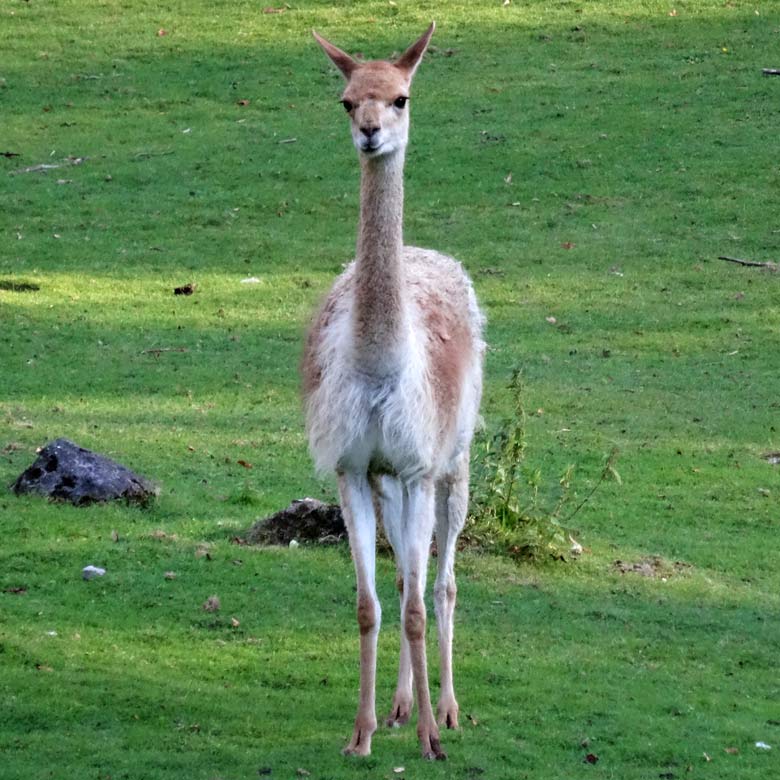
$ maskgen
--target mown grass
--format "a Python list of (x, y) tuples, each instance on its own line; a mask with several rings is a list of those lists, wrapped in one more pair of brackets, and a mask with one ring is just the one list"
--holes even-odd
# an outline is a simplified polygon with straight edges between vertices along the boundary
[[(300, 2), (272, 15), (253, 3), (7, 2), (0, 10), (0, 150), (20, 157), (0, 157), (0, 331), (0, 483), (8, 485), (46, 441), (61, 434), (121, 460), (161, 484), (161, 498), (148, 512), (122, 506), (76, 509), (0, 493), (0, 746), (5, 778), (160, 777), (296, 777), (299, 767), (315, 777), (766, 778), (776, 772), (780, 732), (777, 470), (760, 457), (778, 444), (778, 276), (719, 262), (717, 255), (778, 260), (777, 79), (761, 78), (761, 67), (775, 67), (780, 21), (774, 4), (696, 0), (674, 4), (651, 2), (468, 3)], [(535, 568), (468, 552), (461, 557), (455, 667), (464, 728), (446, 736), (447, 766), (420, 763), (413, 728), (377, 734), (373, 757), (360, 763), (340, 757), (356, 704), (357, 654), (352, 566), (346, 549), (253, 550), (230, 543), (257, 518), (306, 493), (333, 498), (333, 486), (310, 475), (298, 398), (297, 361), (307, 316), (354, 247), (358, 171), (337, 97), (341, 81), (308, 36), (313, 26), (349, 50), (383, 57), (412, 40), (435, 17), (440, 29), (415, 82), (407, 181), (406, 240), (461, 257), (473, 276), (490, 325), (484, 414), (490, 427), (511, 407), (507, 378), (520, 364), (527, 389), (529, 457), (551, 479), (576, 462), (582, 495), (616, 445), (623, 485), (609, 483), (576, 517), (576, 534), (588, 551), (576, 565)], [(380, 560), (380, 587), (387, 629), (380, 640), (379, 714), (392, 697), (398, 619), (390, 560)], [(645, 578), (613, 564), (662, 555), (661, 577)], [(86, 583), (78, 574), (86, 563), (106, 566), (106, 578)], [(14, 170), (86, 158), (45, 173)], [(197, 283), (193, 297), (173, 297), (173, 286)], [(217, 614), (200, 609), (213, 593), (222, 601)]]

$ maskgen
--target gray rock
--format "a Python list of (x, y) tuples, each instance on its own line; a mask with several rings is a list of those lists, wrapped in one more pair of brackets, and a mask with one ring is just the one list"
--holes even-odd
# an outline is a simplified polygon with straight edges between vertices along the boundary
[(90, 580), (95, 578), (104, 576), (106, 573), (106, 569), (92, 565), (88, 565), (82, 569), (82, 577), (86, 580)]
[(46, 445), (40, 452), (35, 462), (22, 473), (11, 487), (16, 494), (35, 493), (57, 500), (69, 501), (75, 505), (81, 505), (118, 499), (145, 505), (156, 497), (158, 490), (152, 483), (121, 465), (103, 456), (81, 447), (66, 439), (60, 438)]

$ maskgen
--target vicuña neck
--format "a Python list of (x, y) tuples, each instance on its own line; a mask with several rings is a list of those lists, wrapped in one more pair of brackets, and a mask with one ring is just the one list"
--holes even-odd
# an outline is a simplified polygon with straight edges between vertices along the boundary
[(402, 293), (403, 279), (402, 251), (403, 195), (403, 177), (404, 155), (402, 150), (393, 154), (373, 159), (361, 158), (361, 204), (357, 246), (356, 283), (354, 316), (356, 357), (363, 371), (379, 375), (393, 371), (398, 360), (405, 327), (405, 313)]

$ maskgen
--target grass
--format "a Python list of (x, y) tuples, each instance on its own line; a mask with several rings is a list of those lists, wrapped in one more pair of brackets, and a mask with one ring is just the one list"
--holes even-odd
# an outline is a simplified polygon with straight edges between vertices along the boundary
[[(778, 443), (778, 276), (717, 261), (718, 254), (778, 260), (777, 79), (760, 77), (778, 48), (780, 18), (772, 3), (702, 0), (662, 2), (389, 3), (292, 2), (284, 13), (264, 14), (261, 3), (63, 1), (58, 3), (7, 2), (0, 10), (0, 154), (0, 209), (0, 484), (9, 485), (43, 443), (61, 434), (117, 458), (161, 484), (161, 498), (148, 512), (122, 506), (76, 509), (0, 492), (0, 742), (4, 778), (246, 778), (255, 776), (334, 778), (765, 778), (775, 773), (780, 745), (778, 471), (761, 457)], [(337, 97), (341, 81), (308, 36), (313, 26), (348, 50), (384, 57), (418, 36), (432, 17), (439, 24), (432, 51), (416, 77), (407, 180), (406, 240), (453, 253), (470, 269), (489, 320), (485, 416), (490, 427), (512, 407), (505, 385), (515, 364), (524, 368), (528, 458), (552, 479), (575, 462), (583, 495), (616, 445), (623, 486), (608, 482), (576, 517), (576, 536), (588, 550), (577, 564), (537, 568), (471, 552), (460, 556), (455, 678), (464, 715), (462, 731), (446, 735), (447, 766), (420, 763), (413, 729), (379, 733), (367, 762), (342, 758), (356, 701), (357, 655), (352, 567), (346, 549), (253, 550), (230, 543), (257, 518), (304, 494), (333, 497), (333, 484), (315, 481), (306, 455), (296, 369), (306, 318), (354, 246), (358, 171)], [(390, 560), (380, 560), (380, 587), (387, 629), (380, 640), (378, 707), (390, 707), (398, 622)], [(613, 561), (635, 562), (661, 555), (657, 577), (620, 572)], [(86, 583), (78, 574), (87, 562), (106, 567), (106, 578)], [(197, 283), (194, 296), (173, 297), (174, 286)], [(223, 608), (207, 614), (200, 605), (216, 593)], [(63, 167), (13, 175), (43, 162)]]

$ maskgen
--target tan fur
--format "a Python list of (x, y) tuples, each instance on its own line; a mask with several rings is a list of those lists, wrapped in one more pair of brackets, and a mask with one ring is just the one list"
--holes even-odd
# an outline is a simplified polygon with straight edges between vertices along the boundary
[(376, 625), (376, 609), (373, 600), (364, 597), (358, 599), (357, 614), (357, 621), (360, 629), (360, 633), (364, 634), (368, 633), (374, 629)]
[(408, 96), (409, 80), (405, 73), (388, 61), (370, 61), (359, 65), (353, 73), (348, 84), (342, 94), (342, 98), (357, 104), (370, 100), (377, 100), (385, 102), (391, 102), (401, 96)]

